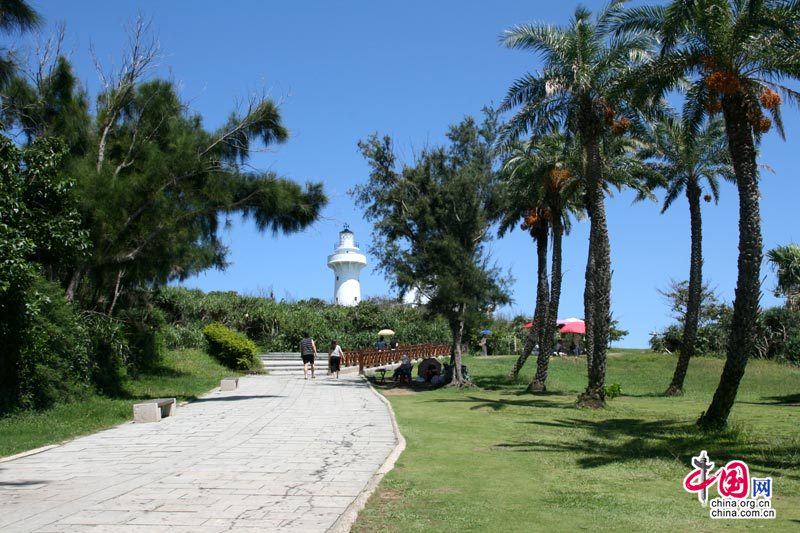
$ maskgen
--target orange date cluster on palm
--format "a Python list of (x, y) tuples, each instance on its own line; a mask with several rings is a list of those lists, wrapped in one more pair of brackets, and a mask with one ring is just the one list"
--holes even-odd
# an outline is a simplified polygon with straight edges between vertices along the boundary
[(602, 113), (603, 113), (606, 125), (610, 126), (614, 123), (615, 111), (607, 102), (604, 97), (599, 99), (599, 104), (602, 108)]
[(740, 81), (737, 75), (729, 72), (719, 71), (714, 71), (705, 78), (705, 84), (711, 91), (726, 94), (732, 94), (736, 92), (740, 89)]
[(548, 210), (529, 210), (527, 214), (526, 214), (520, 227), (523, 230), (529, 230), (532, 232), (548, 222), (550, 218), (550, 214)]
[(764, 89), (761, 93), (759, 99), (762, 106), (767, 109), (775, 109), (780, 106), (782, 101), (780, 95), (774, 91), (770, 89)]
[(631, 121), (627, 117), (623, 116), (618, 120), (615, 120), (611, 127), (613, 135), (621, 135), (625, 133), (629, 129), (631, 125)]
[(606, 105), (604, 111), (605, 121), (607, 125), (612, 125), (614, 122), (614, 115), (615, 115), (614, 111), (611, 107)]
[(572, 174), (568, 169), (560, 168), (556, 167), (551, 170), (548, 174), (549, 176), (548, 185), (551, 190), (555, 191), (560, 189), (563, 184), (571, 178)]
[(760, 116), (753, 125), (754, 129), (755, 129), (761, 133), (766, 133), (771, 129), (772, 123), (771, 119), (764, 116)]

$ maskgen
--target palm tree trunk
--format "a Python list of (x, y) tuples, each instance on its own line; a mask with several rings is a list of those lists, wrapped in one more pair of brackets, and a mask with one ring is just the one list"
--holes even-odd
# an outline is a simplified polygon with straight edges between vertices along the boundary
[(741, 94), (724, 95), (722, 101), (729, 147), (732, 158), (739, 196), (739, 243), (738, 274), (730, 336), (728, 342), (726, 360), (718, 387), (707, 411), (701, 415), (698, 424), (702, 429), (715, 430), (725, 426), (737, 394), (740, 381), (744, 374), (748, 359), (756, 350), (756, 323), (759, 309), (760, 289), (760, 267), (762, 259), (762, 241), (760, 225), (759, 192), (755, 149), (751, 125), (748, 119), (746, 104)]
[(521, 355), (520, 355), (506, 378), (510, 381), (515, 381), (518, 377), (521, 370), (533, 350), (536, 343), (539, 343), (541, 348), (541, 316), (544, 308), (546, 311), (548, 289), (546, 288), (547, 282), (547, 237), (546, 232), (544, 237), (540, 239), (538, 233), (536, 237), (537, 251), (537, 293), (534, 314), (533, 325), (526, 339)]
[(665, 392), (665, 396), (678, 396), (683, 394), (683, 386), (690, 359), (695, 355), (695, 343), (698, 329), (702, 294), (702, 268), (703, 264), (702, 249), (702, 223), (700, 203), (701, 190), (696, 177), (690, 177), (686, 187), (686, 193), (689, 204), (691, 225), (691, 240), (690, 271), (686, 314), (684, 318), (684, 328), (681, 349), (674, 374), (671, 383)]
[(582, 407), (605, 407), (605, 376), (610, 318), (610, 293), (611, 287), (610, 246), (605, 212), (602, 173), (602, 163), (599, 144), (599, 135), (589, 131), (582, 134), (585, 156), (587, 201), (591, 218), (589, 259), (587, 263), (585, 301), (585, 319), (591, 317), (591, 330), (587, 328), (586, 346), (587, 350), (588, 382), (587, 387), (578, 400), (578, 405)]
[[(552, 262), (550, 289), (550, 299), (548, 309), (546, 326), (544, 335), (545, 339), (554, 339), (557, 329), (557, 317), (559, 308), (562, 276), (561, 266), (562, 260), (562, 248), (563, 226), (560, 212), (554, 212), (552, 226), (553, 239)], [(548, 350), (543, 356), (541, 352), (537, 364), (537, 373), (528, 388), (528, 392), (546, 392), (546, 381), (548, 374), (550, 351)]]
[[(584, 321), (585, 325), (584, 346), (584, 351), (587, 361), (587, 372), (591, 372), (594, 349), (593, 343), (594, 319), (592, 312), (592, 303), (594, 300), (594, 278), (595, 274), (593, 252), (593, 243), (592, 234), (590, 230), (587, 260), (587, 264), (585, 272), (584, 307)], [(590, 211), (587, 205), (587, 211)]]
[[(547, 259), (549, 227), (543, 224), (543, 228), (537, 231), (537, 300), (534, 318), (534, 326), (539, 347), (538, 351), (536, 376), (539, 376), (542, 372), (546, 374), (549, 357), (552, 346), (552, 336), (547, 338), (548, 326), (549, 284), (547, 266)], [(528, 392), (537, 392), (544, 389), (538, 389), (534, 386), (535, 380), (527, 387)]]
[(506, 379), (509, 381), (516, 381), (523, 366), (535, 347), (536, 341), (536, 333), (534, 328), (531, 328), (525, 340), (522, 352), (514, 364)]

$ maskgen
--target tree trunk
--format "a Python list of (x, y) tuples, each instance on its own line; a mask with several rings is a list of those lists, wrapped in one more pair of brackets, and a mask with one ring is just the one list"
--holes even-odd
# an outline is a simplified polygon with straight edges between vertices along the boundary
[(590, 214), (590, 242), (589, 259), (587, 263), (585, 301), (585, 318), (591, 319), (591, 330), (587, 328), (586, 348), (587, 352), (588, 382), (586, 390), (579, 396), (578, 405), (582, 407), (605, 407), (605, 376), (610, 320), (610, 293), (611, 287), (610, 246), (605, 212), (602, 173), (602, 162), (599, 143), (599, 133), (595, 133), (591, 128), (586, 128), (582, 135), (585, 158), (587, 202)]
[(686, 195), (689, 203), (691, 226), (691, 242), (690, 271), (686, 314), (684, 318), (684, 328), (681, 349), (674, 374), (671, 383), (665, 392), (665, 396), (678, 396), (683, 394), (683, 386), (690, 359), (695, 355), (695, 343), (698, 329), (702, 294), (702, 268), (703, 264), (702, 251), (702, 223), (700, 201), (701, 191), (696, 177), (692, 176), (687, 184)]
[(96, 165), (96, 172), (100, 173), (104, 161), (106, 149), (107, 139), (113, 124), (113, 121), (116, 120), (116, 110), (111, 115), (110, 119), (104, 127), (103, 127), (100, 139), (98, 145), (98, 155)]
[(587, 361), (587, 373), (591, 371), (594, 349), (593, 342), (594, 322), (592, 302), (594, 301), (594, 279), (595, 273), (593, 251), (593, 241), (591, 232), (590, 230), (587, 258), (587, 264), (585, 272), (584, 307), (584, 316), (585, 330), (583, 346)]
[(518, 378), (519, 374), (527, 359), (531, 354), (535, 344), (539, 343), (539, 352), (541, 355), (542, 345), (542, 338), (544, 322), (543, 318), (546, 313), (548, 300), (547, 259), (547, 229), (542, 233), (540, 230), (535, 236), (537, 248), (537, 293), (534, 313), (533, 324), (525, 343), (522, 354), (519, 356), (507, 378), (510, 381), (514, 381)]
[(67, 287), (65, 291), (65, 297), (68, 302), (72, 302), (74, 298), (83, 273), (83, 267), (76, 267), (71, 276), (68, 283)]
[(515, 362), (514, 366), (507, 376), (507, 380), (514, 381), (518, 378), (519, 372), (532, 352), (536, 342), (536, 333), (534, 328), (531, 328), (525, 340), (522, 352)]
[(453, 367), (453, 376), (449, 386), (456, 386), (460, 387), (465, 385), (466, 383), (461, 370), (462, 360), (461, 344), (465, 322), (466, 305), (462, 302), (459, 306), (458, 318), (453, 331), (452, 361)]
[[(552, 254), (552, 265), (550, 285), (550, 296), (544, 333), (544, 338), (552, 342), (557, 331), (557, 318), (559, 307), (562, 275), (561, 271), (563, 226), (560, 212), (554, 212), (552, 220), (553, 247)], [(537, 362), (537, 373), (528, 388), (528, 392), (546, 392), (546, 381), (548, 374), (550, 354), (549, 350), (544, 353), (540, 352)]]
[(698, 424), (702, 429), (711, 430), (723, 428), (726, 424), (750, 355), (756, 352), (756, 323), (758, 316), (760, 292), (760, 267), (762, 259), (762, 240), (760, 226), (759, 193), (755, 147), (745, 101), (740, 93), (723, 96), (722, 102), (729, 148), (732, 158), (739, 196), (739, 247), (737, 284), (735, 292), (731, 330), (727, 347), (727, 356), (719, 384), (708, 410), (699, 417)]
[(109, 316), (112, 316), (115, 307), (119, 296), (121, 293), (120, 285), (125, 273), (125, 269), (119, 269), (117, 273), (112, 299), (108, 313)]

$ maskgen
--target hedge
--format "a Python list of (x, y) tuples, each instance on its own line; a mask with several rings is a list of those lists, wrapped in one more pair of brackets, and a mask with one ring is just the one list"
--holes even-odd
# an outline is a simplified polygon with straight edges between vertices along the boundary
[(255, 343), (242, 334), (231, 329), (220, 323), (212, 323), (203, 328), (203, 334), (208, 344), (210, 354), (226, 366), (233, 369), (245, 370), (258, 368), (262, 365), (257, 355), (257, 348)]
[[(423, 309), (404, 306), (395, 302), (366, 300), (353, 307), (336, 306), (317, 300), (294, 302), (277, 302), (267, 298), (241, 295), (231, 292), (205, 292), (179, 287), (165, 287), (158, 290), (154, 302), (164, 313), (170, 327), (201, 330), (205, 325), (217, 322), (246, 335), (265, 351), (299, 351), (299, 344), (306, 330), (314, 338), (319, 349), (326, 351), (331, 340), (336, 339), (344, 350), (372, 347), (381, 328), (392, 328), (397, 334), (396, 339), (403, 344), (417, 344), (435, 342), (450, 342), (450, 331), (444, 319), (428, 316)], [(170, 345), (176, 346), (183, 342), (195, 343), (190, 334), (181, 339), (174, 331), (166, 336)]]

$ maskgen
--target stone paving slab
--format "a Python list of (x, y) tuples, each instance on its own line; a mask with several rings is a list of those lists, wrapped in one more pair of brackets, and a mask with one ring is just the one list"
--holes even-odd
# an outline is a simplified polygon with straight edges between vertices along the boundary
[(55, 533), (78, 532), (144, 532), (299, 531), (320, 532), (328, 530), (358, 497), (398, 443), (388, 406), (358, 377), (342, 375), (338, 381), (324, 376), (305, 381), (301, 376), (255, 376), (240, 378), (238, 391), (215, 392), (177, 409), (176, 414), (157, 423), (125, 424), (31, 455), (0, 463), (0, 531)]

